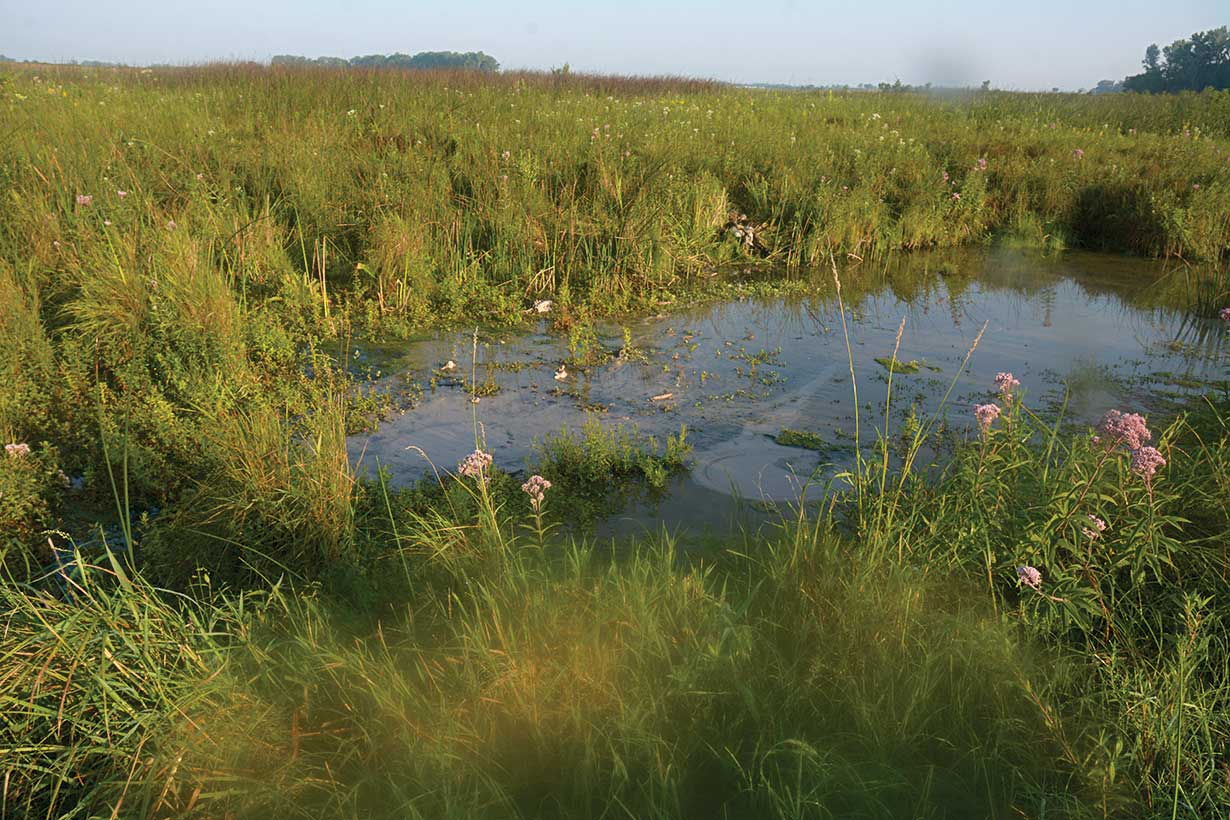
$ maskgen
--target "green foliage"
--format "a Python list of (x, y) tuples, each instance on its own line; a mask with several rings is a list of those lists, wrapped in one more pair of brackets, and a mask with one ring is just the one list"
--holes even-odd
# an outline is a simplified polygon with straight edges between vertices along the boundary
[(887, 371), (893, 374), (900, 374), (909, 375), (918, 373), (922, 367), (922, 363), (917, 360), (903, 361), (887, 357), (875, 357), (873, 360)]
[[(524, 323), (535, 300), (546, 298), (578, 364), (605, 359), (593, 322), (703, 289), (717, 264), (789, 269), (897, 250), (979, 242), (1001, 232), (1044, 247), (1083, 245), (1218, 261), (1230, 249), (1229, 95), (970, 95), (775, 93), (688, 82), (553, 75), (408, 74), (227, 67), (149, 72), (14, 67), (0, 109), (22, 128), (0, 145), (0, 375), (0, 434), (32, 449), (0, 461), (0, 523), (13, 541), (0, 585), (1, 813), (17, 816), (562, 816), (895, 816), (1217, 816), (1225, 805), (1230, 705), (1225, 607), (1230, 445), (1224, 401), (1171, 425), (1156, 441), (1169, 463), (1146, 485), (1126, 459), (1013, 403), (983, 438), (957, 445), (945, 467), (918, 468), (937, 421), (916, 419), (847, 476), (855, 491), (827, 496), (774, 531), (742, 532), (686, 552), (665, 539), (620, 548), (549, 536), (551, 525), (595, 520), (632, 492), (661, 490), (688, 459), (686, 430), (662, 444), (593, 422), (542, 443), (533, 468), (553, 483), (530, 532), (530, 502), (512, 474), (441, 478), (404, 491), (353, 479), (344, 434), (377, 409), (321, 341), (481, 322)], [(111, 502), (108, 474), (135, 507), (168, 503), (133, 549), (140, 572), (96, 538), (62, 575), (36, 578), (44, 533), (66, 501), (59, 465), (86, 478), (81, 504)], [(1225, 276), (1190, 277), (1165, 295), (1211, 317), (1226, 302)], [(775, 353), (738, 351), (751, 379)], [(1039, 591), (1017, 582), (1020, 565), (1041, 570)], [(1096, 539), (1084, 533), (1092, 513), (1109, 523)]]
[[(52, 508), (58, 505), (58, 496), (69, 480), (60, 469), (58, 455), (54, 447), (45, 443), (34, 449), (24, 442), (6, 443), (5, 451), (0, 457), (0, 534), (0, 568), (7, 567), (15, 570), (33, 557), (29, 550), (36, 534), (52, 525)], [(37, 555), (40, 559), (47, 557), (40, 545)]]
[(1208, 89), (1230, 90), (1230, 28), (1224, 26), (1193, 34), (1189, 39), (1178, 39), (1160, 52), (1156, 44), (1148, 46), (1143, 64), (1145, 72), (1124, 79), (1124, 90), (1153, 93), (1164, 92), (1201, 91)]
[(612, 484), (633, 479), (641, 479), (656, 490), (664, 487), (668, 476), (684, 467), (691, 448), (686, 440), (687, 428), (682, 426), (678, 436), (668, 436), (664, 447), (652, 436), (641, 439), (634, 431), (623, 426), (607, 427), (591, 416), (579, 431), (565, 429), (537, 444), (535, 462), (532, 471), (597, 495), (607, 494)]
[(299, 67), (308, 65), (329, 68), (345, 67), (414, 70), (475, 70), (485, 72), (497, 72), (500, 64), (492, 57), (482, 52), (465, 52), (439, 51), (417, 53), (413, 55), (398, 53), (383, 55), (378, 54), (352, 57), (348, 60), (332, 57), (308, 58), (296, 55), (275, 55), (270, 62), (275, 66)]
[(803, 448), (818, 451), (826, 449), (828, 445), (819, 433), (784, 428), (774, 438), (775, 442), (782, 446)]
[[(615, 555), (606, 545), (518, 537), (510, 522), (528, 514), (510, 477), (496, 471), (485, 482), (445, 479), (435, 489), (364, 495), (354, 504), (377, 595), (391, 603), (339, 606), (303, 587), (226, 598), (198, 585), (188, 597), (163, 593), (117, 570), (84, 570), (64, 600), (0, 580), (0, 602), (10, 614), (0, 647), (10, 673), (0, 678), (8, 719), (1, 727), (6, 805), (21, 813), (73, 817), (114, 810), (209, 816), (263, 816), (276, 806), (307, 816), (600, 816), (616, 803), (635, 816), (988, 816), (1155, 817), (1215, 815), (1227, 797), (1222, 768), (1230, 732), (1225, 626), (1215, 594), (1224, 585), (1230, 445), (1224, 404), (1174, 425), (1156, 439), (1170, 461), (1149, 486), (1126, 470), (1123, 454), (1044, 426), (1014, 401), (985, 438), (963, 445), (940, 475), (904, 476), (909, 493), (884, 492), (823, 500), (836, 515), (812, 519), (804, 509), (774, 530), (733, 535), (719, 547), (683, 554), (668, 539), (628, 546)], [(573, 474), (605, 482), (643, 462), (625, 436), (590, 430), (588, 451), (574, 439), (540, 468), (565, 484)], [(1039, 591), (1018, 584), (1015, 567), (1028, 562), (1043, 571)], [(1110, 524), (1096, 540), (1080, 533), (1090, 509)], [(572, 497), (551, 487), (547, 503), (568, 509)]]

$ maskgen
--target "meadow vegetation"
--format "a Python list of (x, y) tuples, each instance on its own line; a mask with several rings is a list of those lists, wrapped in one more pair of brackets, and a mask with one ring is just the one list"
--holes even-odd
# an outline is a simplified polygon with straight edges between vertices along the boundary
[[(544, 438), (528, 472), (477, 453), (411, 488), (355, 475), (345, 437), (385, 407), (348, 369), (346, 339), (394, 338), (441, 327), (528, 323), (544, 299), (579, 364), (595, 354), (594, 320), (712, 293), (714, 269), (763, 267), (772, 283), (793, 269), (840, 264), (854, 299), (861, 260), (894, 252), (1005, 240), (1050, 249), (1090, 247), (1202, 262), (1214, 275), (1178, 284), (1178, 299), (1207, 325), (1230, 300), (1230, 92), (1169, 96), (829, 94), (750, 91), (701, 82), (509, 73), (491, 76), (236, 66), (154, 72), (18, 66), (0, 72), (0, 375), (0, 565), (0, 817), (227, 817), (1217, 817), (1230, 802), (1230, 514), (1230, 397), (1224, 387), (1164, 418), (1110, 417), (1097, 435), (1033, 413), (1012, 376), (988, 388), (974, 432), (939, 466), (918, 463), (940, 418), (862, 445), (851, 470), (766, 526), (692, 544), (663, 535), (613, 543), (587, 538), (577, 521), (601, 517), (617, 493), (660, 490), (688, 461), (687, 431), (660, 443), (597, 425)], [(894, 351), (878, 376), (910, 378)]]

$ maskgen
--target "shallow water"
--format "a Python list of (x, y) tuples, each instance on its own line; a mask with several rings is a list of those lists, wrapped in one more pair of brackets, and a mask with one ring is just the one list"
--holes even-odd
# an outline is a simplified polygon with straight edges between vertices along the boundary
[[(855, 425), (853, 394), (841, 317), (831, 277), (818, 276), (810, 296), (747, 297), (687, 307), (600, 328), (601, 342), (614, 355), (624, 346), (623, 326), (630, 334), (634, 356), (611, 355), (603, 364), (574, 370), (561, 382), (553, 374), (569, 354), (566, 336), (547, 334), (545, 321), (537, 332), (479, 332), (476, 360), (472, 363), (473, 333), (446, 333), (389, 350), (360, 350), (359, 359), (398, 379), (415, 379), (425, 388), (421, 401), (405, 414), (381, 424), (379, 431), (350, 439), (351, 456), (363, 470), (379, 461), (398, 483), (411, 482), (436, 467), (450, 471), (475, 445), (475, 422), (501, 468), (523, 469), (536, 439), (595, 417), (604, 425), (626, 424), (663, 439), (686, 423), (695, 454), (690, 474), (673, 482), (668, 503), (637, 505), (607, 529), (617, 531), (666, 525), (723, 529), (731, 524), (736, 500), (794, 501), (803, 478), (839, 469), (852, 461)], [(917, 372), (894, 374), (890, 433), (897, 431), (912, 406), (920, 417), (942, 411), (951, 424), (970, 427), (972, 403), (992, 400), (994, 375), (1003, 369), (1015, 373), (1031, 407), (1057, 409), (1067, 397), (1067, 419), (1090, 424), (1109, 408), (1145, 409), (1154, 390), (1188, 391), (1225, 376), (1229, 335), (1217, 321), (1198, 319), (1164, 304), (1183, 302), (1175, 292), (1176, 273), (1160, 264), (1096, 254), (1072, 253), (1055, 258), (1000, 250), (898, 258), (887, 266), (860, 265), (841, 272), (865, 443), (885, 427), (886, 368), (900, 323), (906, 320), (896, 360), (917, 363)], [(431, 376), (450, 359), (467, 381), (498, 384), (499, 391), (474, 403), (461, 379)], [(774, 439), (784, 428), (818, 434), (824, 445), (819, 451), (779, 445)], [(984, 323), (986, 330), (944, 406), (942, 400)]]

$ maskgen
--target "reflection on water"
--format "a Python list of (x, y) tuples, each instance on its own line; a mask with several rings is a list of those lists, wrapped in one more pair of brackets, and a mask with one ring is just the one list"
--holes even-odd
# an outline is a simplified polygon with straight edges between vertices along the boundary
[[(734, 497), (783, 501), (796, 499), (800, 481), (822, 465), (850, 463), (855, 426), (853, 394), (834, 286), (819, 276), (812, 296), (745, 298), (681, 309), (626, 324), (636, 354), (587, 368), (570, 368), (567, 380), (555, 380), (556, 367), (569, 356), (566, 338), (540, 333), (480, 332), (475, 381), (500, 388), (474, 405), (466, 388), (447, 378), (429, 390), (432, 372), (451, 359), (470, 377), (472, 334), (450, 333), (410, 344), (380, 363), (384, 371), (411, 375), (426, 387), (423, 399), (413, 410), (350, 442), (352, 457), (368, 466), (379, 460), (399, 483), (413, 481), (431, 469), (420, 451), (449, 471), (475, 446), (474, 415), (498, 464), (509, 470), (523, 467), (535, 439), (595, 415), (605, 424), (629, 423), (661, 438), (686, 423), (695, 452), (693, 473), (676, 484), (669, 503), (631, 515), (638, 524), (724, 524)], [(935, 412), (984, 322), (987, 330), (955, 387), (946, 412), (951, 423), (969, 426), (971, 404), (991, 398), (994, 374), (1007, 369), (1020, 378), (1032, 406), (1068, 401), (1068, 417), (1089, 423), (1113, 406), (1136, 409), (1148, 401), (1140, 383), (1158, 375), (1178, 390), (1225, 377), (1229, 337), (1221, 323), (1167, 305), (1184, 303), (1173, 273), (1157, 263), (1093, 254), (1069, 254), (1055, 260), (1000, 249), (973, 253), (901, 257), (884, 267), (857, 266), (841, 274), (865, 440), (884, 427), (887, 369), (899, 323), (906, 320), (897, 361), (918, 370), (893, 376), (893, 429), (913, 407), (920, 416)], [(785, 428), (818, 434), (826, 446), (819, 451), (781, 446), (773, 438)], [(614, 352), (623, 347), (623, 327), (601, 327), (602, 343)]]

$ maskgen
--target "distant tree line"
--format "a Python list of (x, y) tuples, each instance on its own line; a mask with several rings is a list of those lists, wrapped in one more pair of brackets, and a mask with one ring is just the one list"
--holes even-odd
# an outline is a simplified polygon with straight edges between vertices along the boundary
[(1154, 43), (1146, 49), (1142, 73), (1127, 77), (1123, 82), (1123, 90), (1151, 93), (1190, 91), (1199, 91), (1207, 88), (1230, 89), (1230, 28), (1224, 27), (1196, 33), (1187, 39), (1180, 39), (1161, 49)]
[(482, 52), (465, 52), (439, 51), (435, 52), (421, 52), (413, 55), (398, 53), (388, 55), (376, 54), (353, 57), (349, 59), (334, 57), (309, 58), (297, 55), (275, 55), (271, 61), (273, 65), (303, 66), (308, 65), (338, 68), (352, 67), (357, 68), (379, 68), (413, 70), (449, 69), (472, 70), (484, 72), (497, 72), (500, 66), (496, 59)]

